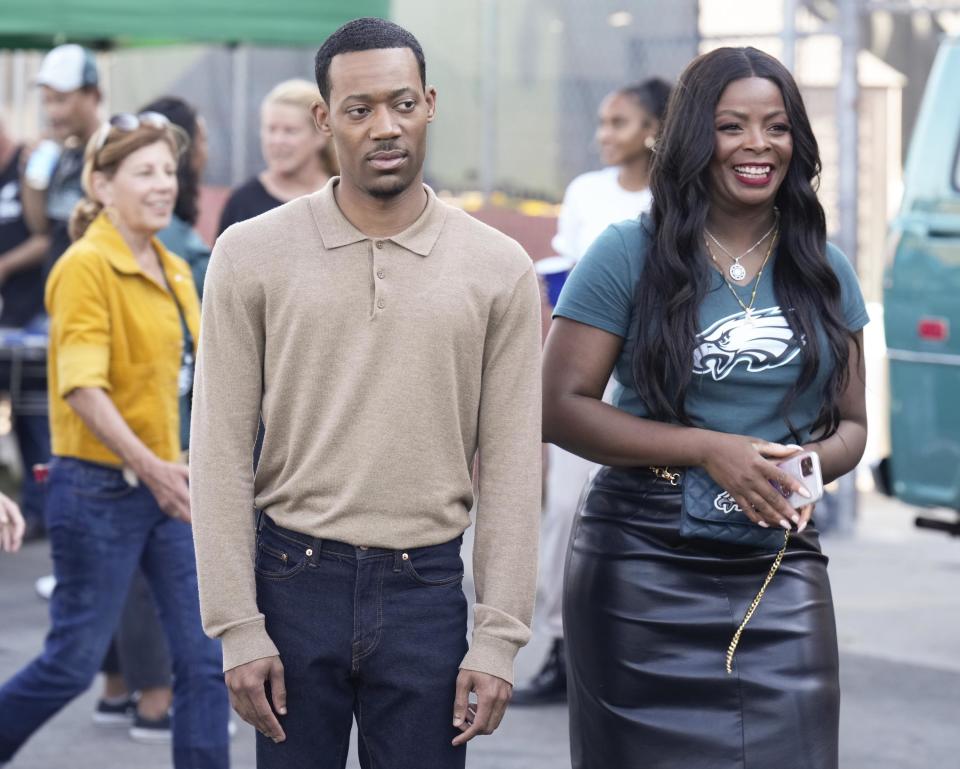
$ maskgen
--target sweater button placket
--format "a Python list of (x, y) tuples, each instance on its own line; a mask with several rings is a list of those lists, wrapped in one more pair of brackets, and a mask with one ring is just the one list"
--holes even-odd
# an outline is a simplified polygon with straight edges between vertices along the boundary
[(386, 305), (382, 282), (385, 278), (386, 274), (384, 267), (378, 263), (382, 255), (376, 252), (384, 250), (384, 240), (375, 240), (373, 243), (373, 270), (375, 278), (374, 283), (374, 291), (375, 305), (378, 310), (384, 310)]

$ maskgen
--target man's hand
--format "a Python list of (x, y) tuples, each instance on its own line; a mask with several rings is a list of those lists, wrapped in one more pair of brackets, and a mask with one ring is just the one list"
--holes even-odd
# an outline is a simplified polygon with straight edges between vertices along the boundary
[(16, 552), (20, 548), (25, 528), (25, 523), (17, 504), (0, 492), (0, 551)]
[[(252, 725), (261, 733), (275, 742), (283, 742), (286, 738), (276, 714), (286, 715), (286, 695), (283, 666), (278, 655), (255, 660), (228, 670), (225, 675), (225, 679), (232, 707), (244, 721)], [(266, 683), (269, 683), (273, 709), (266, 695)]]
[[(479, 734), (486, 735), (492, 734), (500, 724), (512, 694), (512, 685), (500, 678), (477, 671), (462, 669), (458, 674), (452, 724), (463, 732), (452, 741), (453, 746), (463, 745)], [(474, 691), (478, 697), (475, 707), (469, 704), (469, 694)]]

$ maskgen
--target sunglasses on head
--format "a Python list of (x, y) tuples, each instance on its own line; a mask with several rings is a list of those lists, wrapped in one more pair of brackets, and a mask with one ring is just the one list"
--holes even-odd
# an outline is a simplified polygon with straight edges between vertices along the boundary
[(95, 148), (98, 152), (105, 144), (112, 129), (116, 129), (122, 132), (131, 132), (144, 125), (159, 129), (170, 128), (171, 122), (165, 115), (152, 111), (135, 114), (126, 112), (115, 114), (101, 126)]

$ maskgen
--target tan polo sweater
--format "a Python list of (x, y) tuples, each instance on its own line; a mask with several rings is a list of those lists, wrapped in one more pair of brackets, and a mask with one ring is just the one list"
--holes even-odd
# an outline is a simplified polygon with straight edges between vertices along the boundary
[[(370, 239), (349, 223), (336, 204), (333, 179), (323, 190), (231, 227), (217, 241), (206, 277), (194, 396), (191, 447), (191, 493), (203, 624), (208, 633), (223, 640), (225, 669), (277, 653), (255, 599), (253, 507), (261, 508), (280, 525), (313, 536), (366, 546), (400, 549), (439, 544), (458, 537), (469, 525), (474, 500), (471, 473), (476, 452), (480, 454), (474, 559), (476, 601), (473, 639), (462, 666), (512, 681), (513, 656), (528, 639), (535, 591), (540, 495), (540, 319), (538, 287), (531, 260), (516, 242), (438, 199), (428, 188), (428, 206), (412, 226), (392, 238)], [(260, 411), (267, 429), (255, 479), (251, 458)]]

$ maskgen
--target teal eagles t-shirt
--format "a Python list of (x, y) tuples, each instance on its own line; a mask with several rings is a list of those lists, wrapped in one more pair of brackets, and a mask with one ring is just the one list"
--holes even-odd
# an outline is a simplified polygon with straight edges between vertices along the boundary
[[(773, 254), (760, 279), (752, 315), (749, 321), (719, 272), (711, 269), (711, 282), (700, 309), (700, 331), (692, 362), (693, 374), (685, 401), (693, 425), (716, 431), (752, 436), (775, 442), (793, 442), (788, 425), (779, 412), (784, 397), (799, 377), (802, 369), (801, 346), (789, 326), (773, 290)], [(612, 333), (626, 340), (614, 368), (615, 388), (612, 405), (642, 418), (650, 414), (633, 385), (631, 354), (635, 340), (634, 293), (651, 241), (652, 222), (646, 217), (609, 226), (593, 244), (566, 281), (553, 313)], [(864, 327), (869, 320), (855, 273), (844, 253), (828, 243), (827, 257), (841, 284), (842, 315), (848, 328), (855, 332)], [(826, 350), (826, 337), (821, 332), (821, 363), (816, 380), (796, 397), (789, 416), (804, 442), (809, 439), (809, 431), (820, 409), (822, 391), (833, 365)], [(734, 287), (748, 306), (753, 283)]]

